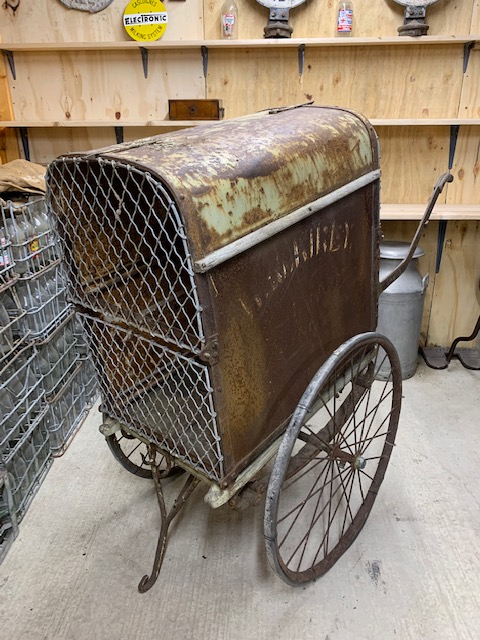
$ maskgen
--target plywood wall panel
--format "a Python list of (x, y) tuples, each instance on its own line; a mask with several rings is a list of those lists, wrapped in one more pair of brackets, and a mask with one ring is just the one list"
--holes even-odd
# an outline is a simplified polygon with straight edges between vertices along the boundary
[[(449, 346), (456, 337), (470, 335), (480, 313), (480, 294), (479, 290), (480, 272), (480, 222), (458, 222), (450, 221), (448, 225), (440, 270), (436, 278), (429, 327), (428, 340), (429, 344), (437, 344), (443, 346)], [(463, 342), (461, 346), (469, 346)]]
[(472, 21), (470, 31), (471, 34), (480, 34), (480, 0), (474, 0), (473, 7), (472, 17)]
[(0, 56), (0, 120), (9, 120), (13, 119), (13, 111), (11, 102), (7, 71), (3, 56)]
[(207, 84), (209, 96), (223, 99), (227, 117), (233, 117), (266, 108), (314, 100), (318, 104), (340, 105), (355, 109), (371, 118), (457, 118), (463, 75), (463, 45), (448, 48), (444, 46), (374, 47), (306, 48), (304, 74), (299, 77), (297, 49), (277, 50), (251, 49), (210, 51)]
[[(32, 161), (42, 164), (47, 164), (60, 155), (76, 152), (88, 151), (116, 144), (116, 140), (114, 127), (98, 127), (55, 128), (39, 128), (29, 129), (29, 146)], [(125, 127), (123, 132), (125, 142), (176, 130), (180, 127)]]
[(480, 118), (480, 44), (478, 44), (471, 50), (467, 68), (464, 78), (459, 109), (459, 117), (464, 118)]
[(58, 156), (74, 152), (86, 151), (97, 148), (114, 144), (116, 143), (114, 127), (103, 128), (99, 127), (90, 129), (78, 128), (65, 129), (55, 128), (33, 128), (29, 130), (29, 145), (31, 161), (46, 165)]
[(0, 129), (0, 159), (1, 163), (5, 163), (21, 157), (16, 130), (10, 129)]
[[(379, 138), (382, 175), (381, 188), (381, 202), (386, 203), (397, 203), (410, 204), (427, 203), (437, 179), (448, 170), (449, 128), (431, 126), (423, 128), (413, 127), (376, 127)], [(445, 202), (445, 192), (439, 197), (439, 202)]]
[(454, 180), (452, 184), (448, 185), (447, 196), (447, 202), (451, 204), (471, 203), (479, 205), (480, 201), (480, 126), (460, 126), (452, 172), (454, 176)]
[(200, 53), (196, 50), (153, 51), (149, 57), (149, 72), (147, 80), (143, 75), (140, 52), (136, 51), (116, 51), (58, 52), (40, 53), (33, 55), (19, 52), (16, 56), (17, 80), (11, 82), (11, 93), (15, 119), (27, 121), (54, 121), (83, 120), (98, 121), (135, 120), (164, 119), (168, 115), (168, 98), (205, 98), (205, 87)]
[[(404, 9), (392, 0), (354, 0), (355, 16), (355, 35), (360, 37), (381, 36), (398, 36), (397, 29), (403, 23)], [(289, 23), (294, 28), (293, 37), (333, 37), (335, 30), (337, 0), (312, 0), (290, 11)], [(429, 35), (469, 34), (471, 28), (473, 4), (478, 0), (444, 0), (428, 9)], [(239, 4), (239, 38), (262, 38), (264, 28), (268, 19), (268, 9), (260, 6), (253, 0), (248, 0)], [(220, 37), (220, 10), (224, 0), (205, 0), (205, 38), (214, 39)]]
[[(422, 275), (429, 274), (429, 285), (426, 292), (420, 343), (448, 347), (454, 339), (460, 335), (470, 335), (480, 312), (480, 222), (460, 222), (448, 221), (439, 272), (435, 273), (439, 222), (431, 222), (423, 234), (420, 244), (426, 255), (419, 260), (418, 269)], [(416, 223), (389, 221), (381, 223), (385, 239), (410, 242), (416, 229)]]
[[(123, 12), (128, 0), (121, 1), (117, 0), (101, 12), (92, 14), (84, 11), (70, 10), (56, 0), (21, 0), (15, 13), (1, 2), (0, 9), (0, 37), (3, 42), (91, 42), (130, 41), (123, 26)], [(188, 2), (166, 2), (169, 19), (168, 27), (163, 37), (164, 40), (194, 40), (203, 38), (203, 0), (188, 0)]]

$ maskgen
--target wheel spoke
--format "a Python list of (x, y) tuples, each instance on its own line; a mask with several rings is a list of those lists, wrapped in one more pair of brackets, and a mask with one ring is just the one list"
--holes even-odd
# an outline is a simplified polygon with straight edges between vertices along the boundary
[[(342, 525), (342, 529), (341, 533), (340, 538), (344, 535), (347, 516), (348, 513), (350, 516), (350, 520), (352, 523), (354, 517), (351, 510), (350, 505), (350, 501), (352, 493), (354, 483), (352, 482), (349, 495), (347, 499), (347, 507)], [(341, 481), (343, 485), (343, 478), (341, 478)]]
[[(310, 529), (303, 537), (286, 563), (288, 565), (291, 561), (304, 541), (306, 537), (310, 536)], [(327, 508), (327, 505), (325, 505), (320, 513), (318, 513), (315, 520), (313, 524), (313, 526), (315, 526), (319, 519), (323, 514)], [(333, 498), (338, 492), (340, 489), (340, 485), (333, 493), (331, 497)], [(353, 473), (353, 472), (350, 468), (349, 470), (349, 474)], [(327, 504), (330, 504), (330, 500), (329, 503)]]
[[(398, 358), (392, 345), (386, 338), (373, 333), (366, 333), (350, 339), (330, 356), (303, 395), (288, 429), (288, 446), (281, 449), (272, 472), (266, 500), (265, 534), (269, 559), (279, 575), (290, 584), (304, 584), (323, 575), (353, 542), (363, 526), (373, 505), (384, 476), (394, 443), (400, 407), (401, 375)], [(387, 381), (378, 381), (374, 376), (387, 362), (390, 367), (390, 375)]]
[[(340, 506), (341, 499), (339, 499), (333, 515), (330, 518), (330, 509), (329, 514), (326, 531), (315, 556), (314, 561), (315, 563), (320, 552), (323, 547), (325, 547), (324, 556), (324, 560), (328, 554), (328, 542), (326, 546), (324, 542), (328, 541), (330, 527), (337, 512)], [(354, 474), (353, 470), (350, 470), (350, 474), (346, 481), (347, 485), (354, 480)], [(345, 488), (340, 497), (345, 494)], [(338, 488), (337, 490), (335, 493), (338, 493)], [(329, 503), (331, 506), (331, 501)]]
[[(303, 510), (309, 500), (314, 497), (318, 494), (322, 492), (329, 484), (338, 478), (341, 474), (337, 474), (332, 480), (327, 482), (323, 485), (315, 490), (314, 491), (315, 485), (313, 486), (305, 500), (278, 519), (278, 523), (282, 522), (299, 509)], [(331, 467), (332, 461), (329, 461), (324, 470), (318, 478), (316, 484), (317, 484), (323, 474)], [(284, 491), (291, 487), (293, 483), (292, 482), (289, 486), (284, 488)], [(296, 516), (300, 515), (300, 513)]]
[[(368, 417), (369, 418), (373, 413), (372, 423), (378, 411), (378, 404), (376, 407), (372, 409), (369, 413), (365, 415), (361, 422), (361, 424), (365, 424)], [(393, 394), (393, 388), (383, 399), (383, 400), (387, 400), (389, 396)], [(352, 435), (352, 430), (347, 434), (346, 438), (350, 437), (351, 433)], [(360, 441), (365, 441), (363, 437), (363, 434), (361, 434)], [(392, 412), (390, 411), (386, 418), (387, 420), (390, 416)]]

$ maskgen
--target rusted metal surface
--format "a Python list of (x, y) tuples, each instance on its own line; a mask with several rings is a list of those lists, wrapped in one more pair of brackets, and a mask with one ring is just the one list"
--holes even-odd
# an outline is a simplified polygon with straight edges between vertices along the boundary
[[(64, 249), (71, 297), (84, 315), (107, 412), (138, 435), (226, 487), (281, 434), (310, 379), (335, 348), (357, 333), (375, 329), (377, 315), (379, 211), (378, 149), (374, 131), (363, 118), (345, 110), (310, 106), (209, 125), (55, 161), (49, 169), (50, 201)], [(194, 266), (217, 251), (288, 218), (289, 226), (279, 228), (201, 272)], [(324, 202), (322, 198), (336, 192), (338, 197)], [(323, 202), (325, 206), (308, 207), (313, 202)], [(303, 216), (290, 218), (300, 210)]]
[(208, 285), (209, 291), (199, 297), (213, 301), (209, 313), (204, 315), (205, 331), (214, 330), (218, 337), (219, 362), (211, 368), (218, 424), (222, 437), (227, 475), (232, 478), (281, 432), (313, 375), (334, 349), (356, 333), (375, 329), (376, 324), (377, 302), (376, 293), (377, 267), (374, 250), (378, 223), (372, 204), (372, 188), (368, 187), (229, 261), (199, 279), (199, 293)]
[(193, 259), (199, 260), (209, 253), (298, 208), (378, 167), (377, 148), (372, 141), (374, 133), (367, 121), (349, 111), (311, 106), (274, 113), (263, 112), (255, 115), (155, 137), (98, 152), (102, 156), (134, 164), (152, 172), (165, 182), (174, 194), (183, 218)]

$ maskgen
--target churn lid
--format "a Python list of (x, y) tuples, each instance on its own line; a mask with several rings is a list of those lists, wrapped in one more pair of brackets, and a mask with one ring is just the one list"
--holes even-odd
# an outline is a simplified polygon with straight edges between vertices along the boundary
[[(410, 247), (410, 243), (398, 241), (382, 241), (380, 244), (380, 258), (384, 259), (401, 260), (407, 256)], [(412, 259), (416, 259), (421, 257), (426, 254), (423, 249), (418, 246), (415, 250)]]

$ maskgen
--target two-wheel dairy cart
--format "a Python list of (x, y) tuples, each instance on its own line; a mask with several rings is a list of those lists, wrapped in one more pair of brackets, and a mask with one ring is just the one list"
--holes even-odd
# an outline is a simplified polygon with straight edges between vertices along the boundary
[[(367, 120), (348, 110), (310, 106), (280, 109), (57, 159), (48, 170), (49, 203), (63, 251), (70, 299), (81, 316), (102, 394), (103, 432), (117, 459), (133, 473), (154, 479), (163, 522), (152, 573), (141, 580), (138, 590), (145, 591), (156, 581), (164, 556), (170, 522), (199, 483), (208, 485), (205, 501), (215, 508), (227, 503), (238, 508), (257, 503), (265, 492), (265, 538), (268, 557), (275, 571), (290, 585), (304, 584), (323, 575), (355, 539), (367, 519), (385, 473), (395, 439), (401, 403), (401, 375), (396, 351), (386, 338), (376, 334), (378, 295), (407, 264), (402, 265), (386, 282), (378, 283), (379, 243), (379, 158), (376, 134)], [(179, 469), (187, 470), (185, 485), (167, 514), (161, 482)], [(449, 174), (440, 178), (412, 246), (411, 257), (424, 224)], [(376, 376), (390, 362), (389, 376)]]

